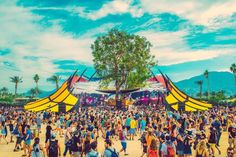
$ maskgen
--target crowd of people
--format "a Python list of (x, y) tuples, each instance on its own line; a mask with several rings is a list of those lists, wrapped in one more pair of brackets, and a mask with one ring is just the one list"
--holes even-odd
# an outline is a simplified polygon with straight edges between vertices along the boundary
[[(166, 111), (162, 105), (154, 107), (144, 106), (133, 106), (126, 110), (117, 110), (112, 107), (106, 106), (99, 106), (92, 108), (80, 108), (76, 111), (72, 111), (67, 113), (54, 113), (47, 111), (35, 113), (22, 110), (16, 110), (6, 107), (0, 108), (0, 143), (8, 144), (10, 142), (16, 143), (12, 151), (17, 152), (22, 151), (22, 156), (43, 157), (56, 157), (60, 156), (81, 157), (108, 157), (129, 156), (134, 157), (133, 152), (128, 152), (129, 141), (138, 141), (142, 147), (141, 157), (172, 157), (176, 156), (181, 157), (212, 157), (226, 153), (228, 157), (233, 157), (236, 149), (236, 108), (215, 107), (208, 111), (192, 113), (194, 112)], [(228, 150), (222, 150), (220, 144), (221, 136), (223, 132), (228, 132), (228, 139), (222, 139), (228, 142)], [(113, 145), (119, 141), (119, 146)], [(139, 147), (134, 149), (140, 149)]]

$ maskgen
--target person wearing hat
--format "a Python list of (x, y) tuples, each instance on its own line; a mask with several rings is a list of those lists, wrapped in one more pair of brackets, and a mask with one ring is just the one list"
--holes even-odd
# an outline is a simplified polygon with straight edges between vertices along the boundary
[(58, 145), (58, 140), (56, 140), (56, 135), (57, 134), (53, 133), (52, 132), (51, 137), (49, 141), (49, 143), (47, 143), (46, 148), (47, 156), (50, 157), (57, 157), (61, 156), (61, 149), (59, 143)]

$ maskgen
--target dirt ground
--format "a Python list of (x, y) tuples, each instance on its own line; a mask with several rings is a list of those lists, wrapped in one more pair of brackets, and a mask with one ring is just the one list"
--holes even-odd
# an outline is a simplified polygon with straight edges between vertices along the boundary
[[(15, 152), (13, 152), (14, 147), (15, 143), (9, 143), (8, 145), (3, 141), (1, 141), (0, 144), (0, 157), (21, 157), (21, 156), (23, 153), (23, 151)], [(127, 141), (127, 153), (130, 154), (126, 157), (140, 157), (142, 153), (142, 149), (140, 141), (138, 139), (137, 135), (134, 141)], [(228, 137), (227, 139), (228, 133), (226, 132), (225, 131), (222, 135), (220, 143), (220, 149), (222, 153), (223, 154), (219, 155), (217, 153), (216, 157), (226, 157), (226, 152), (228, 145)], [(104, 149), (104, 142), (103, 138), (100, 137), (98, 140), (98, 151), (101, 153), (103, 153)], [(119, 141), (113, 140), (116, 150), (120, 150), (121, 149), (121, 145)], [(62, 147), (62, 154), (64, 150), (64, 145), (63, 138), (57, 137), (57, 139), (59, 139), (60, 146)], [(40, 135), (40, 139), (42, 144), (44, 144), (45, 138), (45, 133), (43, 132)], [(45, 126), (43, 126), (42, 131), (46, 131), (45, 130)], [(124, 155), (125, 154), (121, 153), (120, 156), (123, 157)], [(67, 157), (69, 157), (69, 154), (67, 154)]]

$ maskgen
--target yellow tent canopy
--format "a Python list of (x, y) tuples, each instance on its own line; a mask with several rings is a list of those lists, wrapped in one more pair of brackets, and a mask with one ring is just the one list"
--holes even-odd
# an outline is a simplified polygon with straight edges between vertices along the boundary
[(73, 95), (70, 88), (71, 86), (71, 80), (73, 79), (74, 75), (73, 76), (63, 83), (61, 87), (55, 92), (49, 96), (38, 100), (33, 102), (27, 103), (24, 107), (25, 110), (36, 112), (44, 111), (59, 112), (67, 112), (70, 110), (77, 104), (78, 98)]
[(189, 96), (183, 92), (178, 89), (169, 78), (168, 80), (163, 74), (162, 76), (164, 77), (166, 85), (167, 88), (168, 86), (169, 93), (165, 98), (167, 103), (175, 110), (182, 110), (191, 112), (192, 111), (204, 111), (209, 109), (212, 108), (212, 104), (207, 103), (202, 101), (200, 101)]

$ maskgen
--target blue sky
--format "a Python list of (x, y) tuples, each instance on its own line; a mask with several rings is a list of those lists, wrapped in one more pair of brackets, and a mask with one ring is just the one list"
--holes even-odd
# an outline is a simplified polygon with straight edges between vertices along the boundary
[(76, 69), (80, 69), (79, 73), (81, 73), (85, 67), (89, 67), (87, 75), (93, 73), (93, 64), (90, 46), (97, 37), (106, 33), (111, 29), (115, 28), (146, 37), (153, 45), (151, 52), (156, 57), (163, 72), (167, 73), (174, 81), (180, 80), (200, 74), (206, 69), (210, 71), (228, 71), (231, 64), (236, 61), (236, 0), (217, 0), (213, 1), (209, 0), (184, 0), (180, 1), (176, 0), (171, 1), (161, 0), (118, 0), (114, 1), (102, 0), (24, 0), (0, 0), (0, 71), (1, 75), (0, 84), (0, 88), (5, 86), (13, 91), (14, 85), (9, 82), (9, 77), (15, 75), (22, 76), (24, 81), (19, 88), (20, 92), (28, 90), (35, 86), (32, 78), (34, 74), (38, 73), (40, 77), (39, 83), (42, 90), (52, 90), (55, 86), (45, 80), (53, 74), (61, 75), (64, 79)]

